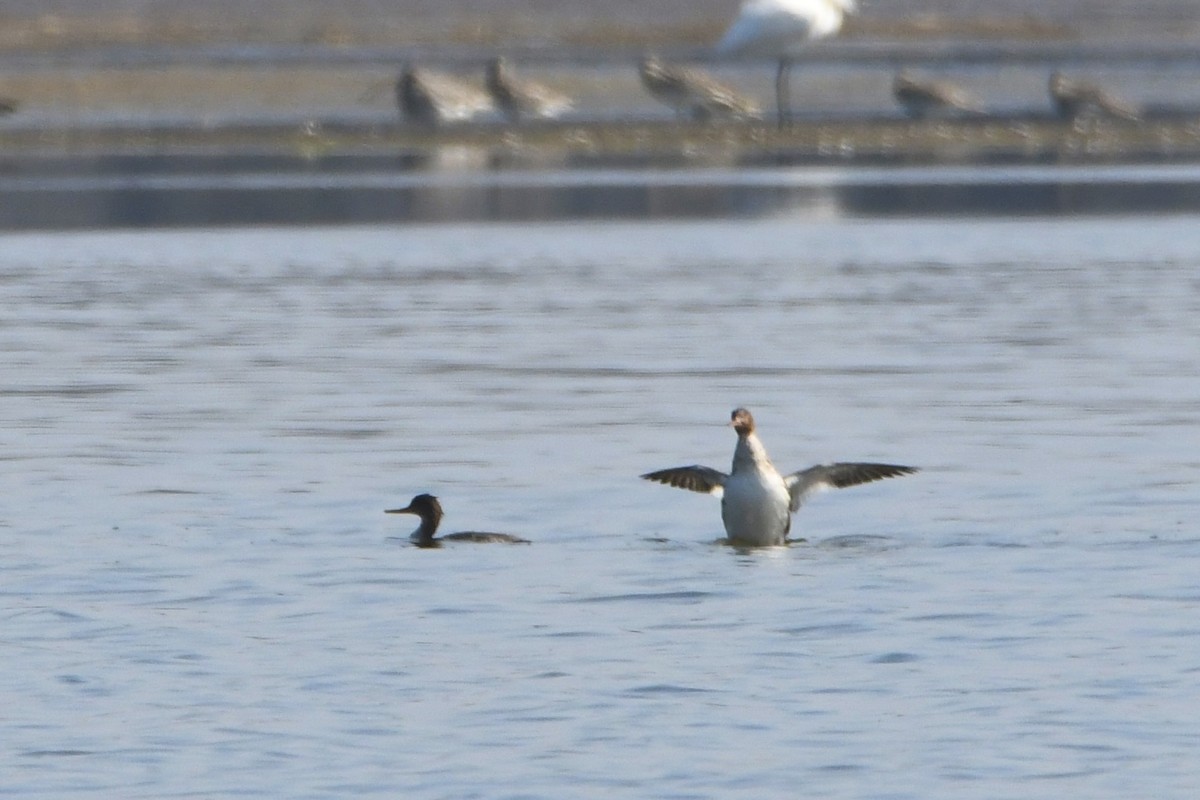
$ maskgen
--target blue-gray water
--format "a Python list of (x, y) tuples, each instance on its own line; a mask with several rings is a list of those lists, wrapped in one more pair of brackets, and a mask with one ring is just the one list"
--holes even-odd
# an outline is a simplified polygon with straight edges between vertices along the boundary
[[(760, 218), (27, 234), (0, 236), (4, 512), (0, 512), (0, 596), (4, 652), (0, 792), (9, 795), (128, 797), (501, 797), (1192, 798), (1199, 784), (1200, 566), (1197, 495), (1200, 406), (1200, 221), (1194, 216), (854, 219), (817, 207)], [(802, 545), (745, 553), (722, 546), (716, 500), (638, 481), (641, 471), (694, 462), (725, 468), (733, 445), (727, 413), (741, 403), (753, 409), (775, 461), (787, 470), (834, 458), (920, 464), (920, 475), (818, 496), (796, 518)], [(536, 540), (532, 546), (462, 545), (424, 552), (404, 543), (414, 519), (381, 514), (423, 490), (441, 496), (449, 529), (503, 529)]]

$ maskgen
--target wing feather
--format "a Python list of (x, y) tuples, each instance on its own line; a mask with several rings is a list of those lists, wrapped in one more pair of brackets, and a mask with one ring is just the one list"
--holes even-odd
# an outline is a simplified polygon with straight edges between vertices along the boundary
[(894, 477), (916, 473), (918, 468), (908, 466), (858, 462), (845, 462), (819, 465), (787, 475), (784, 479), (791, 498), (790, 509), (794, 513), (806, 498), (816, 491), (829, 488), (842, 488)]
[(718, 496), (722, 495), (725, 482), (728, 477), (725, 473), (709, 467), (697, 465), (664, 469), (647, 473), (640, 476), (644, 479), (661, 483), (670, 486), (700, 493), (712, 494)]

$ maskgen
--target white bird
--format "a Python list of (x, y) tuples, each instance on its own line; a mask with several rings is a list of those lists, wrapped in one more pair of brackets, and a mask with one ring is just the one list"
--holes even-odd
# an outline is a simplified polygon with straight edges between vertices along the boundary
[(838, 463), (819, 465), (786, 475), (778, 473), (757, 435), (753, 417), (744, 407), (732, 411), (731, 424), (738, 436), (730, 473), (699, 465), (671, 468), (643, 474), (642, 478), (679, 488), (722, 497), (722, 519), (730, 543), (751, 546), (776, 546), (786, 544), (792, 515), (813, 491), (829, 488), (841, 488), (917, 472), (915, 467), (875, 463)]
[(533, 117), (547, 119), (557, 118), (572, 108), (572, 99), (539, 83), (516, 78), (507, 60), (499, 56), (490, 60), (486, 68), (485, 85), (497, 108), (512, 121), (517, 122), (523, 117)]
[(717, 45), (717, 52), (726, 55), (768, 56), (780, 59), (776, 79), (776, 94), (780, 125), (790, 112), (788, 81), (792, 56), (809, 41), (833, 36), (841, 29), (845, 15), (856, 10), (855, 0), (744, 0), (738, 14)]
[(407, 120), (426, 125), (438, 125), (446, 122), (465, 121), (493, 111), (494, 107), (488, 94), (481, 89), (452, 77), (428, 70), (405, 66), (397, 80), (395, 90), (397, 106)]

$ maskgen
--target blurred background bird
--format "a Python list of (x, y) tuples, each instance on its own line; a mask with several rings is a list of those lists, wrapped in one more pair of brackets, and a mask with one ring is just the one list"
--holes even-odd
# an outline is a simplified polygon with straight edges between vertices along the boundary
[(1107, 117), (1135, 121), (1140, 119), (1140, 109), (1093, 83), (1069, 78), (1056, 71), (1051, 75), (1048, 88), (1053, 103), (1059, 115), (1072, 120)]
[(639, 63), (639, 75), (643, 85), (652, 96), (675, 109), (678, 116), (702, 121), (717, 118), (737, 118), (748, 119), (757, 118), (759, 111), (752, 102), (726, 85), (720, 83), (698, 69), (670, 65), (653, 56), (645, 56)]
[(557, 118), (572, 108), (573, 102), (568, 96), (536, 82), (519, 79), (506, 59), (502, 57), (497, 57), (488, 62), (485, 75), (485, 87), (497, 109), (511, 121), (516, 122), (523, 118)]
[(494, 111), (494, 105), (488, 94), (479, 88), (453, 77), (409, 65), (404, 67), (395, 85), (396, 103), (405, 120), (424, 125), (439, 125), (444, 123), (469, 120)]
[(963, 114), (985, 114), (983, 106), (972, 94), (953, 82), (942, 79), (935, 79), (918, 76), (905, 69), (896, 74), (893, 83), (893, 96), (904, 109), (907, 115), (918, 120), (931, 116)]

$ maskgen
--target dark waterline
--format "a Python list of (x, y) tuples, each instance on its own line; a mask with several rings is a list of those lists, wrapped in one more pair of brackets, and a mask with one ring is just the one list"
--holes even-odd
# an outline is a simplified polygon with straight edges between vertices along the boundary
[(1200, 170), (1188, 166), (1102, 167), (806, 168), (492, 171), (464, 172), (399, 169), (378, 164), (286, 164), (276, 157), (223, 159), (101, 159), (64, 162), (35, 176), (12, 176), (0, 186), (0, 230), (192, 227), (315, 224), (563, 221), (567, 220), (752, 218), (783, 215), (806, 217), (1041, 216), (1186, 213), (1200, 211)]

